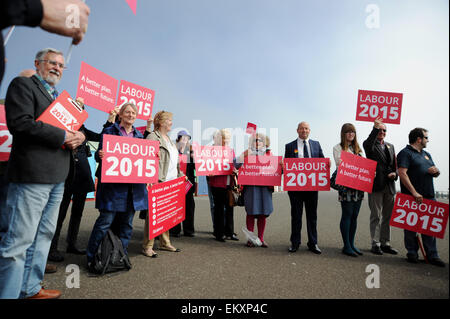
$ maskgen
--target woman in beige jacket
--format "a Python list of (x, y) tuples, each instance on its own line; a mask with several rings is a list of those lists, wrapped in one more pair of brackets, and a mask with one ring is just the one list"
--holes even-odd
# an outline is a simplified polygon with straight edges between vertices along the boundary
[[(154, 130), (145, 138), (160, 142), (159, 161), (159, 183), (169, 181), (185, 175), (180, 170), (178, 159), (178, 151), (174, 143), (170, 139), (168, 134), (172, 127), (172, 120), (173, 114), (165, 111), (161, 111), (155, 114), (154, 123)], [(153, 251), (154, 239), (149, 240), (149, 226), (148, 213), (145, 220), (143, 247), (142, 253), (146, 256), (155, 258), (158, 255)], [(169, 236), (169, 230), (160, 235), (159, 241), (160, 243), (159, 250), (164, 250), (172, 252), (180, 252), (180, 249), (176, 248), (171, 244)]]

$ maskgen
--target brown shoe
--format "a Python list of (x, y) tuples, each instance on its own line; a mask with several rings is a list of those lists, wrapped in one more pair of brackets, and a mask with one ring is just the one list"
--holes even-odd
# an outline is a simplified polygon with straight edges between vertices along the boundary
[(36, 295), (26, 298), (27, 299), (56, 299), (60, 297), (61, 296), (61, 292), (58, 290), (49, 290), (41, 288), (41, 289)]
[(53, 273), (57, 272), (57, 266), (53, 264), (48, 264), (47, 262), (45, 269), (45, 273), (50, 274), (48, 273)]

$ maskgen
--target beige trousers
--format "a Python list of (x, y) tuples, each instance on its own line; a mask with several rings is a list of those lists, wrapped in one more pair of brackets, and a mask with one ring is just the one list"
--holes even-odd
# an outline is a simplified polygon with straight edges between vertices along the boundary
[[(145, 218), (144, 235), (143, 243), (142, 245), (143, 249), (147, 249), (149, 248), (153, 249), (155, 239), (149, 239), (149, 224), (148, 215), (146, 219)], [(171, 244), (169, 235), (169, 231), (166, 231), (159, 236), (160, 246), (161, 247), (171, 247)]]
[(375, 192), (368, 195), (368, 199), (369, 207), (371, 212), (370, 217), (370, 231), (372, 243), (372, 246), (380, 246), (380, 244), (384, 246), (390, 245), (390, 227), (389, 223), (394, 205), (394, 199), (395, 195), (392, 195), (389, 190), (387, 185), (384, 190), (379, 192)]

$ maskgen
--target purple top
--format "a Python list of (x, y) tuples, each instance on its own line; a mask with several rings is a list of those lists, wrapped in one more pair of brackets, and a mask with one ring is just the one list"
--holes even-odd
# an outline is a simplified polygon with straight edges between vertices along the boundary
[(120, 126), (120, 132), (122, 136), (127, 137), (134, 137), (134, 132), (133, 130), (129, 133), (128, 134), (123, 126)]

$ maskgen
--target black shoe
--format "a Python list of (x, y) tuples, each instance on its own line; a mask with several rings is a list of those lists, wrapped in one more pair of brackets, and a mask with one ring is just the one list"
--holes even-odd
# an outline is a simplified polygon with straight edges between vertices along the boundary
[(225, 240), (226, 239), (227, 240), (239, 241), (238, 236), (237, 238), (236, 234), (231, 235), (233, 236), (226, 236)]
[(316, 254), (321, 254), (321, 250), (319, 249), (318, 245), (311, 245), (313, 246), (308, 246), (308, 250), (310, 250), (312, 252)]
[(430, 264), (440, 267), (445, 267), (445, 263), (438, 257), (434, 257), (436, 258), (431, 258), (428, 260)]
[(381, 250), (385, 253), (395, 255), (399, 254), (397, 253), (399, 252), (395, 249), (394, 249), (390, 246), (381, 246)]
[(363, 254), (358, 248), (354, 247), (352, 247), (352, 250), (357, 254), (360, 256), (364, 255)]
[(353, 251), (348, 251), (344, 249), (343, 248), (342, 253), (348, 256), (354, 257), (358, 257), (358, 255), (352, 250)]
[(417, 255), (407, 254), (407, 261), (411, 263), (417, 264), (419, 262), (418, 257)]
[(376, 246), (372, 246), (371, 252), (374, 254), (379, 255), (383, 255), (383, 253), (380, 247), (381, 246), (374, 245)]
[(195, 237), (194, 233), (184, 233), (184, 236), (187, 237)]
[(288, 250), (290, 253), (295, 253), (298, 249), (300, 247), (296, 246), (290, 246)]
[(74, 246), (68, 246), (66, 252), (69, 253), (77, 255), (84, 255), (86, 254), (86, 250), (80, 250)]
[(62, 262), (64, 260), (64, 256), (57, 250), (52, 250), (54, 251), (50, 251), (48, 255), (48, 260), (54, 262)]
[(220, 242), (225, 242), (225, 237), (224, 236), (220, 237), (221, 236), (217, 237), (214, 239)]

